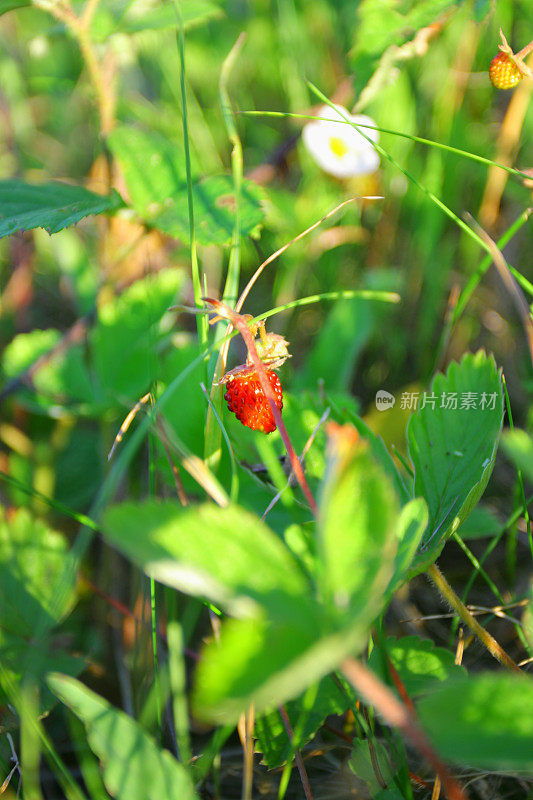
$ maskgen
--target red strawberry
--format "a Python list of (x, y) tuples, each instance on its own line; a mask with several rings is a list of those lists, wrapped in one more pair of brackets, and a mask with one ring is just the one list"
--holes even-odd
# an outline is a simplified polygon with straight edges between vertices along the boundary
[[(252, 368), (235, 375), (228, 380), (225, 395), (229, 410), (235, 413), (242, 424), (254, 430), (259, 430), (265, 433), (274, 432), (276, 425), (270, 405), (262, 388), (257, 372)], [(274, 394), (277, 406), (281, 412), (283, 406), (283, 397), (282, 386), (276, 373), (267, 369), (266, 373)]]
[(492, 84), (495, 88), (502, 89), (509, 89), (513, 88), (519, 83), (523, 76), (519, 69), (507, 53), (501, 52), (492, 59), (489, 69), (489, 77)]

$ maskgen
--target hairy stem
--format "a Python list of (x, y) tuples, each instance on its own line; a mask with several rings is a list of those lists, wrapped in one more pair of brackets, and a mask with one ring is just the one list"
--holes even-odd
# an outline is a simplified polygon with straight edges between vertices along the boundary
[(433, 564), (428, 568), (427, 573), (445, 599), (462, 620), (478, 638), (495, 659), (508, 668), (516, 672), (521, 673), (520, 669), (494, 638), (482, 627), (456, 594), (436, 564)]

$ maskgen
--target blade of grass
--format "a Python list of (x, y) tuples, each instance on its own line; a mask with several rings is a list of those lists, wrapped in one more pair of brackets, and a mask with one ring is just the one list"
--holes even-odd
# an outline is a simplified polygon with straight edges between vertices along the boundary
[[(344, 117), (345, 121), (350, 123), (354, 129), (358, 131), (374, 148), (382, 157), (386, 159), (403, 174), (439, 208), (448, 217), (471, 238), (475, 241), (487, 252), (491, 252), (489, 245), (469, 226), (459, 217), (439, 198), (422, 184), (407, 170), (398, 163), (382, 146), (375, 142), (365, 133), (361, 130), (361, 126)], [(310, 88), (314, 94), (330, 107), (335, 108), (334, 104), (312, 83), (308, 82)], [(338, 112), (342, 118), (342, 112)]]
[[(483, 259), (475, 273), (471, 276), (463, 290), (456, 305), (452, 319), (452, 326), (454, 325), (463, 312), (465, 308), (482, 278), (489, 268), (492, 262), (492, 256), (488, 253)], [(500, 238), (496, 243), (499, 249), (503, 249), (526, 222), (529, 218), (533, 209), (528, 207), (508, 229)]]
[[(391, 129), (383, 128), (376, 125), (357, 123), (357, 128), (365, 128), (407, 139), (424, 145), (446, 151), (461, 157), (492, 167), (497, 167), (513, 175), (530, 181), (531, 176), (521, 171), (471, 152), (433, 140)], [(324, 121), (331, 122), (331, 119), (315, 115), (287, 112), (252, 110), (245, 110), (237, 112), (247, 116), (273, 117), (305, 119), (311, 121)], [(338, 119), (339, 123), (354, 125), (349, 119)], [(316, 88), (311, 85), (312, 91)]]
[[(237, 300), (240, 273), (240, 249), (241, 245), (240, 216), (240, 202), (243, 174), (243, 158), (241, 142), (237, 131), (228, 91), (228, 82), (232, 69), (245, 41), (245, 35), (241, 33), (222, 65), (219, 84), (219, 98), (228, 137), (232, 146), (231, 160), (235, 202), (235, 212), (229, 263), (223, 295), (223, 301), (232, 308)], [(222, 409), (222, 389), (218, 384), (226, 368), (229, 340), (221, 345), (212, 380), (210, 395), (210, 403), (207, 410), (204, 451), (204, 460), (211, 469), (216, 469), (221, 456), (221, 429), (215, 417), (215, 409), (221, 417)], [(221, 329), (228, 327), (220, 321), (214, 339), (220, 339)]]
[(186, 689), (186, 669), (183, 655), (184, 645), (182, 629), (180, 624), (175, 620), (168, 623), (167, 630), (167, 639), (169, 654), (170, 685), (172, 694), (173, 712), (179, 756), (183, 765), (188, 767), (191, 761), (192, 756), (189, 729), (189, 719)]
[(226, 429), (220, 416), (207, 392), (205, 385), (202, 382), (201, 389), (204, 394), (215, 419), (222, 433), (229, 453), (231, 466), (231, 475), (230, 496), (231, 502), (235, 503), (238, 501), (239, 489), (239, 480), (236, 460), (234, 452), (228, 435)]
[[(185, 41), (183, 20), (179, 0), (174, 0), (174, 6), (179, 24), (177, 35), (177, 42), (180, 64), (180, 76), (184, 146), (187, 184), (191, 266), (194, 297), (196, 305), (201, 308), (201, 298), (202, 294), (195, 235), (194, 207), (189, 137), (185, 75)], [(208, 325), (206, 317), (200, 315), (197, 319), (197, 328), (200, 346), (202, 351), (206, 348), (208, 337)]]

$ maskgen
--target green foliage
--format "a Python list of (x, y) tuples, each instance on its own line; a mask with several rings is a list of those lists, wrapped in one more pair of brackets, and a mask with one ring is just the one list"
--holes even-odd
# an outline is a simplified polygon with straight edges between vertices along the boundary
[(518, 429), (506, 431), (502, 443), (504, 450), (507, 454), (523, 472), (528, 481), (533, 482), (533, 438), (525, 431)]
[[(413, 566), (413, 572), (419, 572), (435, 560), (447, 539), (468, 516), (482, 495), (492, 471), (503, 418), (503, 398), (500, 378), (493, 358), (480, 351), (476, 355), (466, 354), (460, 363), (451, 363), (446, 376), (437, 375), (427, 396), (427, 404), (411, 417), (408, 428), (409, 453), (415, 470), (414, 492), (426, 499), (430, 515), (428, 527)], [(457, 408), (441, 408), (441, 397), (457, 399)], [(476, 403), (475, 407), (461, 407), (462, 399), (473, 392)]]
[(358, 6), (354, 28), (355, 38), (351, 53), (354, 68), (359, 74), (363, 69), (364, 83), (371, 75), (383, 53), (393, 45), (399, 46), (413, 37), (417, 30), (434, 22), (446, 11), (457, 7), (459, 3), (448, 0), (424, 0), (414, 3), (410, 0), (364, 0)]
[[(86, 414), (96, 414), (119, 403), (135, 403), (157, 378), (158, 368), (157, 350), (166, 334), (163, 320), (168, 309), (178, 298), (184, 284), (184, 274), (178, 270), (164, 270), (154, 276), (149, 276), (136, 282), (121, 294), (99, 308), (96, 324), (89, 334), (89, 364), (85, 345), (75, 345), (68, 348), (59, 348), (37, 372), (33, 380), (36, 392), (31, 395), (32, 407), (36, 400), (40, 409), (48, 410), (60, 403), (79, 408)], [(16, 378), (60, 342), (59, 331), (49, 329), (44, 331), (35, 330), (27, 334), (19, 334), (4, 351), (2, 361), (3, 373), (9, 378)], [(22, 388), (22, 396), (28, 401), (30, 394)]]
[(31, 5), (31, 0), (2, 0), (0, 7), (0, 16), (12, 10), (24, 7)]
[[(324, 598), (347, 610), (358, 606), (369, 597), (369, 588), (375, 580), (378, 585), (388, 582), (390, 568), (396, 545), (394, 530), (399, 511), (398, 503), (392, 488), (384, 478), (382, 470), (369, 456), (364, 447), (351, 453), (349, 440), (345, 443), (339, 441), (339, 445), (330, 457), (325, 481), (321, 493), (318, 523), (318, 545), (323, 566), (321, 587)], [(386, 571), (385, 579), (381, 570)]]
[(399, 676), (408, 694), (412, 698), (428, 693), (441, 683), (450, 679), (467, 676), (464, 668), (455, 664), (455, 658), (453, 653), (441, 647), (436, 647), (432, 641), (413, 636), (399, 638), (389, 637), (384, 642), (384, 653), (379, 645), (374, 646), (367, 665), (385, 681), (388, 681), (387, 659), (389, 659)]
[[(356, 701), (350, 689), (338, 684), (330, 675), (320, 681), (314, 701), (306, 717), (301, 737), (301, 747), (312, 739), (326, 718), (331, 715), (341, 715)], [(283, 719), (278, 709), (272, 709), (257, 719), (255, 725), (254, 734), (257, 739), (256, 750), (262, 753), (262, 762), (270, 768), (277, 768), (286, 763), (291, 751), (291, 743)], [(297, 726), (302, 710), (302, 697), (286, 703), (285, 708), (292, 730)]]
[[(188, 195), (184, 157), (179, 149), (171, 141), (153, 133), (146, 133), (138, 129), (119, 127), (110, 136), (109, 145), (122, 167), (131, 201), (139, 216), (148, 224), (168, 234), (187, 241), (189, 237)], [(196, 240), (201, 244), (229, 244), (232, 237), (235, 212), (235, 195), (231, 176), (216, 175), (205, 178), (193, 180), (193, 196)], [(239, 201), (239, 223), (242, 236), (256, 236), (263, 219), (261, 204), (263, 193), (257, 185), (250, 181), (243, 181)]]
[(87, 217), (85, 216), (115, 211), (123, 205), (122, 199), (115, 190), (108, 196), (97, 195), (83, 188), (64, 183), (54, 182), (37, 185), (31, 185), (18, 180), (2, 180), (0, 184), (0, 238), (16, 232), (42, 227), (51, 235)]
[[(303, 370), (299, 377), (299, 383), (309, 387), (315, 386), (319, 380), (323, 380), (326, 391), (342, 391), (348, 389), (357, 359), (374, 329), (375, 319), (371, 303), (363, 299), (355, 299), (339, 302), (334, 305), (308, 356)], [(336, 350), (343, 352), (343, 359), (333, 359), (330, 354)]]
[[(290, 698), (337, 667), (345, 656), (362, 648), (370, 625), (383, 603), (383, 593), (393, 573), (397, 539), (397, 504), (391, 484), (363, 445), (358, 446), (349, 432), (344, 431), (332, 445), (320, 507), (319, 562), (316, 569), (321, 602), (310, 596), (310, 586), (289, 552), (275, 534), (241, 509), (207, 506), (184, 510), (173, 504), (124, 505), (108, 511), (104, 519), (104, 534), (156, 579), (192, 594), (200, 594), (235, 611), (249, 615), (249, 619), (229, 621), (222, 626), (220, 642), (208, 645), (197, 674), (196, 707), (200, 715), (234, 722), (251, 701), (258, 711)], [(383, 513), (378, 517), (370, 513), (367, 499), (378, 500)], [(354, 501), (361, 506), (354, 517)]]
[(66, 541), (62, 535), (50, 530), (43, 524), (33, 519), (27, 511), (21, 510), (10, 520), (3, 513), (0, 528), (0, 592), (2, 629), (27, 638), (35, 633), (51, 630), (69, 610), (73, 602), (73, 585), (67, 586), (62, 582), (62, 591), (58, 593), (58, 583), (63, 581), (67, 555)]
[[(463, 221), (465, 210), (480, 208), (482, 224), (505, 230), (497, 246), (512, 244), (513, 271), (526, 294), (533, 291), (520, 271), (529, 266), (525, 236), (527, 185), (513, 179), (495, 204), (486, 183), (505, 109), (485, 74), (502, 26), (516, 51), (531, 38), (525, 4), (504, 0), (481, 27), (491, 3), (438, 0), (278, 0), (166, 0), (73, 0), (70, 4), (0, 0), (0, 356), (2, 368), (0, 452), (3, 510), (0, 519), (0, 731), (11, 731), (27, 796), (40, 797), (39, 780), (52, 769), (65, 797), (80, 800), (81, 790), (69, 771), (77, 760), (88, 795), (132, 800), (232, 796), (221, 750), (237, 722), (253, 705), (257, 745), (268, 768), (285, 767), (277, 795), (284, 798), (296, 748), (306, 747), (330, 714), (351, 714), (335, 724), (356, 737), (351, 753), (328, 731), (326, 757), (304, 760), (314, 796), (327, 795), (322, 764), (349, 766), (376, 800), (413, 800), (410, 776), (420, 765), (393, 730), (335, 673), (350, 657), (368, 657), (369, 668), (395, 692), (388, 665), (396, 669), (442, 759), (486, 772), (487, 792), (522, 798), (525, 782), (494, 774), (499, 771), (531, 772), (531, 687), (526, 678), (474, 674), (485, 655), (478, 647), (464, 647), (465, 669), (456, 665), (453, 652), (418, 636), (387, 637), (392, 596), (436, 560), (449, 537), (487, 538), (454, 562), (450, 581), (465, 598), (478, 574), (476, 603), (510, 602), (508, 619), (482, 618), (495, 636), (515, 616), (518, 639), (504, 643), (515, 660), (527, 663), (533, 632), (522, 485), (509, 465), (495, 471), (486, 506), (476, 507), (493, 469), (504, 407), (497, 363), (504, 363), (517, 424), (528, 428), (527, 394), (518, 382), (527, 372), (519, 327), (489, 279), (475, 292), (491, 261), (478, 261), (480, 240)], [(285, 425), (319, 508), (316, 517), (293, 477), (280, 431), (268, 437), (245, 428), (219, 404), (224, 447), (218, 466), (205, 466), (207, 397), (224, 323), (206, 331), (198, 347), (194, 317), (171, 305), (189, 306), (203, 294), (236, 296), (261, 261), (289, 243), (254, 285), (244, 310), (272, 316), (268, 329), (287, 335), (293, 357), (282, 369)], [(376, 174), (338, 180), (322, 171), (299, 141), (304, 118), (282, 115), (311, 108), (307, 78), (355, 113), (368, 112), (380, 127), (381, 164)], [(372, 405), (376, 390), (419, 391), (439, 365), (474, 346), (495, 351), (466, 356), (437, 378), (407, 430), (411, 466), (405, 458), (406, 408), (383, 412)], [(519, 429), (504, 435), (504, 451), (527, 478), (533, 474), (530, 437)], [(525, 119), (504, 118), (516, 163), (532, 163)], [(77, 714), (71, 732), (76, 759), (63, 764), (64, 713), (52, 707), (58, 697)], [(146, 398), (109, 467), (105, 459), (121, 422), (142, 396)], [(89, 662), (89, 682), (128, 710), (128, 716), (74, 680), (46, 672), (77, 674)], [(475, 393), (477, 408), (442, 408), (441, 395)], [(247, 358), (239, 336), (230, 345), (228, 368)], [(160, 742), (176, 741), (182, 764), (148, 737), (148, 725)], [(0, 737), (0, 781), (11, 769), (5, 735)], [(118, 188), (105, 198), (82, 188), (101, 182)], [(453, 640), (455, 620), (441, 620), (440, 641)], [(227, 723), (205, 739), (199, 720)], [(431, 616), (436, 598), (426, 586), (422, 612)], [(106, 224), (75, 223), (96, 214), (114, 215)], [(291, 743), (280, 712), (283, 703), (296, 739)], [(356, 200), (298, 236), (348, 198)], [(246, 33), (246, 45), (228, 55), (240, 30)], [(190, 232), (189, 187), (194, 204), (195, 238)], [(191, 151), (192, 174), (187, 184), (185, 147)], [(63, 526), (73, 548), (50, 525)], [(92, 531), (104, 536), (87, 550)], [(274, 108), (281, 116), (250, 116)], [(81, 601), (73, 611), (78, 576)]]
[(184, 510), (176, 503), (163, 503), (150, 502), (142, 504), (125, 504), (110, 509), (104, 517), (103, 530), (109, 540), (153, 577), (159, 581), (185, 592), (207, 597), (235, 612), (250, 613), (251, 600), (266, 607), (279, 604), (281, 598), (307, 593), (307, 581), (289, 552), (275, 535), (254, 516), (235, 506), (220, 509), (211, 503)]
[(451, 762), (471, 767), (494, 770), (533, 771), (533, 755), (531, 744), (533, 737), (533, 684), (526, 676), (488, 674), (471, 676), (468, 680), (447, 682), (416, 705), (422, 723), (430, 735), (439, 752)]
[(123, 398), (136, 401), (157, 377), (157, 349), (162, 336), (161, 321), (168, 308), (176, 302), (184, 283), (184, 274), (178, 270), (164, 270), (154, 277), (150, 276), (136, 282), (121, 295), (99, 309), (97, 324), (90, 336), (98, 387), (106, 399)]
[(90, 747), (102, 763), (105, 784), (112, 797), (121, 800), (194, 800), (197, 796), (187, 770), (168, 751), (160, 748), (143, 730), (140, 725), (123, 712), (115, 709), (103, 699), (72, 678), (58, 674), (51, 674), (48, 678), (48, 683), (54, 694), (78, 716), (85, 726)]
[[(364, 781), (373, 800), (401, 800), (402, 796), (393, 784), (393, 771), (389, 755), (384, 745), (380, 741), (355, 740), (352, 749), (349, 762), (350, 768), (358, 778)], [(384, 790), (382, 784), (377, 780), (375, 766), (377, 762), (381, 776), (387, 785)]]
[[(0, 510), (0, 662), (12, 680), (39, 683), (50, 669), (59, 669), (75, 675), (85, 666), (83, 660), (67, 653), (58, 645), (55, 629), (72, 608), (74, 601), (74, 579), (68, 568), (68, 552), (65, 538), (31, 516), (28, 511), (22, 509), (9, 517)], [(45, 707), (51, 703), (46, 691), (42, 700)], [(5, 697), (0, 691), (0, 701), (5, 702)]]
[[(104, 42), (109, 36), (117, 34), (133, 34), (150, 30), (156, 31), (179, 28), (180, 22), (175, 6), (170, 2), (150, 9), (135, 7), (128, 9), (125, 14), (121, 14), (112, 8), (100, 8), (92, 21), (91, 32), (95, 41)], [(207, 0), (180, 0), (180, 11), (183, 28), (187, 30), (206, 23), (223, 15), (222, 9), (214, 2)]]

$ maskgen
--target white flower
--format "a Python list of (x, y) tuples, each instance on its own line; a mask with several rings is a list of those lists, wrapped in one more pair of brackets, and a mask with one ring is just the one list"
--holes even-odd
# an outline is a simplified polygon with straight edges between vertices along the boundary
[[(363, 115), (351, 116), (347, 110), (339, 105), (332, 107), (326, 105), (319, 109), (317, 117), (327, 118), (311, 122), (303, 128), (302, 136), (304, 144), (314, 159), (323, 170), (339, 178), (345, 178), (373, 173), (379, 168), (379, 156), (372, 144), (345, 120), (358, 124), (376, 126), (375, 120)], [(379, 131), (364, 127), (362, 132), (374, 142), (379, 142)]]

